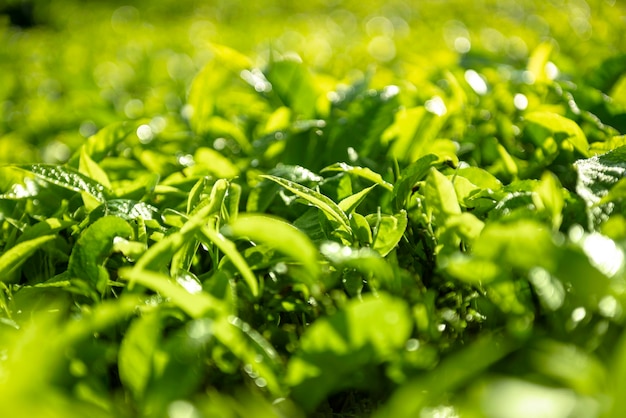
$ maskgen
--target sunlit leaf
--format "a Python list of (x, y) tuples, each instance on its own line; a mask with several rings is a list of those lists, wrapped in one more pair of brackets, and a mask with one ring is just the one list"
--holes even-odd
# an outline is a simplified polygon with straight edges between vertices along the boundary
[(553, 49), (553, 45), (545, 41), (534, 49), (528, 62), (528, 70), (533, 76), (535, 81), (539, 83), (550, 81), (550, 77), (546, 73), (546, 66), (548, 63)]
[(612, 202), (603, 202), (602, 199), (606, 197), (619, 180), (625, 176), (626, 172), (626, 147), (620, 147), (612, 151), (599, 156), (595, 156), (588, 159), (575, 161), (575, 165), (578, 175), (576, 190), (579, 196), (583, 198), (587, 205), (590, 226), (600, 224), (614, 209), (616, 205)]
[(312, 285), (320, 273), (320, 267), (318, 262), (317, 251), (306, 235), (293, 226), (279, 219), (265, 215), (249, 214), (241, 214), (235, 221), (225, 226), (222, 231), (225, 235), (248, 239), (254, 242), (258, 242), (268, 244), (279, 251), (291, 257), (296, 261), (300, 262), (305, 267), (312, 281)]
[(140, 202), (127, 199), (114, 199), (106, 201), (102, 206), (101, 209), (105, 215), (115, 216), (126, 220), (130, 220), (140, 218), (144, 220), (148, 220), (157, 219), (159, 212), (157, 208), (145, 202)]
[(506, 223), (494, 223), (487, 224), (473, 246), (473, 254), (478, 257), (493, 261), (503, 265), (525, 269), (542, 266), (552, 271), (555, 267), (557, 250), (549, 230), (544, 226), (534, 221), (528, 220), (521, 220), (516, 222)]
[(439, 221), (444, 221), (446, 217), (453, 215), (459, 215), (461, 211), (452, 182), (444, 175), (432, 167), (424, 188), (424, 195), (428, 206)]
[(45, 235), (21, 242), (0, 255), (0, 281), (5, 281), (11, 279), (13, 273), (28, 260), (31, 255), (45, 244), (50, 242), (55, 239), (55, 235)]
[(533, 196), (533, 200), (537, 208), (546, 210), (551, 215), (553, 228), (557, 231), (560, 226), (562, 221), (562, 212), (564, 205), (564, 198), (561, 185), (558, 179), (551, 173), (547, 172), (542, 175), (541, 180), (537, 187)]
[(317, 89), (312, 77), (309, 73), (307, 68), (300, 63), (294, 60), (279, 60), (275, 61), (271, 61), (265, 73), (267, 79), (271, 85), (272, 89), (278, 96), (284, 104), (288, 106), (295, 112), (304, 118), (310, 118), (314, 116), (317, 97)]
[(569, 141), (579, 153), (584, 156), (588, 156), (589, 145), (586, 136), (580, 127), (572, 120), (555, 113), (543, 112), (535, 112), (524, 115), (526, 120), (538, 145), (542, 146), (547, 137), (551, 136), (559, 142), (563, 140)]
[(331, 218), (337, 221), (345, 230), (349, 231), (349, 221), (346, 214), (338, 205), (325, 195), (294, 182), (274, 176), (264, 175), (263, 177), (268, 179), (278, 184), (306, 201), (313, 206), (317, 207), (325, 213)]
[(448, 274), (453, 277), (468, 283), (477, 284), (486, 284), (498, 278), (502, 273), (502, 268), (495, 261), (477, 258), (457, 253), (451, 256), (439, 258), (439, 267)]
[(375, 183), (390, 191), (393, 191), (393, 186), (389, 183), (384, 180), (381, 175), (377, 173), (366, 167), (351, 166), (345, 163), (336, 163), (321, 170), (323, 172), (327, 171), (334, 172), (346, 172)]
[(198, 173), (205, 170), (212, 175), (219, 178), (226, 178), (228, 179), (233, 178), (239, 175), (239, 168), (228, 159), (218, 152), (209, 148), (203, 147), (198, 149), (194, 155), (194, 160), (196, 163), (191, 172)]
[(363, 202), (366, 197), (369, 193), (377, 185), (373, 185), (368, 188), (364, 189), (357, 193), (351, 195), (341, 200), (338, 204), (339, 208), (349, 215), (354, 212), (361, 202)]
[(111, 189), (111, 184), (109, 180), (108, 176), (104, 170), (90, 157), (85, 148), (82, 147), (79, 160), (79, 172), (84, 175), (95, 181), (107, 189)]
[(35, 164), (31, 165), (24, 165), (19, 167), (33, 174), (38, 178), (47, 182), (54, 184), (63, 188), (77, 192), (84, 192), (98, 201), (103, 202), (108, 192), (104, 186), (96, 181), (84, 175), (72, 168), (65, 166), (60, 166), (41, 164)]
[(131, 122), (117, 122), (106, 126), (93, 135), (89, 137), (79, 153), (75, 157), (80, 159), (82, 151), (94, 161), (99, 162), (116, 146), (128, 136), (136, 130), (136, 124)]
[(231, 261), (241, 274), (244, 280), (249, 287), (253, 296), (258, 296), (259, 292), (259, 287), (257, 279), (246, 262), (237, 249), (233, 242), (228, 239), (218, 232), (208, 227), (204, 227), (200, 229), (200, 234), (222, 251)]
[(372, 232), (370, 226), (365, 217), (355, 212), (350, 214), (350, 225), (353, 233), (356, 238), (362, 243), (367, 244), (371, 244), (373, 239)]
[(366, 218), (371, 228), (374, 239), (373, 249), (379, 252), (383, 257), (390, 253), (397, 245), (401, 239), (406, 229), (408, 222), (407, 214), (405, 210), (401, 210), (400, 212), (394, 215), (384, 215), (372, 214), (367, 216)]
[(407, 199), (410, 195), (413, 187), (427, 175), (432, 164), (437, 160), (437, 156), (430, 154), (424, 156), (412, 163), (400, 173), (400, 176), (394, 186), (394, 202), (396, 210), (399, 210), (404, 207)]

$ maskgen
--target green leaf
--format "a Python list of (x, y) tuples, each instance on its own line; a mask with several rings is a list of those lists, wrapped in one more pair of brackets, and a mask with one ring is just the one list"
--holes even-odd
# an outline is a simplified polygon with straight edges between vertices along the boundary
[(270, 175), (262, 175), (261, 177), (268, 179), (278, 184), (306, 201), (310, 204), (320, 209), (332, 219), (336, 220), (346, 231), (350, 231), (349, 220), (345, 212), (334, 202), (326, 196), (316, 191), (291, 181)]
[(158, 273), (139, 269), (136, 267), (130, 268), (126, 267), (119, 270), (119, 277), (133, 283), (137, 283), (158, 293), (162, 296), (169, 299), (172, 303), (192, 318), (200, 318), (206, 316), (213, 317), (228, 313), (228, 308), (224, 303), (205, 292), (191, 293), (179, 284), (173, 282), (168, 276)]
[(455, 278), (464, 282), (472, 284), (486, 284), (495, 280), (502, 275), (503, 270), (497, 262), (491, 260), (474, 257), (458, 253), (448, 256), (440, 256), (438, 259), (438, 267), (443, 271)]
[(213, 323), (213, 330), (217, 339), (244, 363), (244, 370), (254, 379), (254, 383), (258, 386), (267, 388), (275, 397), (286, 395), (281, 378), (284, 375), (284, 367), (277, 352), (267, 340), (258, 332), (239, 318), (234, 316), (221, 318)]
[(374, 185), (364, 189), (357, 193), (351, 195), (341, 200), (338, 204), (339, 208), (349, 215), (353, 213), (356, 209), (364, 200), (371, 190), (377, 186)]
[[(476, 403), (481, 402), (483, 412), (488, 410), (491, 417), (505, 417), (512, 413), (517, 414), (511, 410), (520, 411), (526, 416), (540, 417), (544, 416), (565, 418), (572, 415), (572, 410), (579, 417), (605, 416), (598, 414), (598, 405), (591, 396), (586, 396), (569, 388), (565, 389), (561, 384), (550, 384), (541, 379), (532, 379), (510, 376), (504, 377), (498, 376), (485, 378), (483, 384), (477, 388), (478, 392), (473, 399)], [(570, 370), (576, 370), (575, 363), (568, 365)], [(512, 405), (522, 405), (517, 408)], [(548, 411), (548, 415), (543, 415)]]
[(74, 247), (70, 256), (68, 267), (68, 272), (71, 278), (79, 278), (90, 284), (102, 295), (106, 288), (109, 277), (107, 272), (103, 265), (111, 253), (114, 246), (114, 241), (116, 237), (128, 238), (133, 234), (133, 230), (125, 220), (114, 216), (107, 216), (99, 219), (82, 232)]
[(317, 100), (317, 89), (313, 79), (307, 68), (302, 63), (292, 60), (282, 60), (278, 61), (271, 61), (264, 75), (271, 84), (273, 90), (283, 103), (304, 119), (312, 118), (315, 114), (315, 107)]
[(106, 126), (95, 134), (89, 137), (81, 149), (81, 152), (77, 153), (73, 158), (72, 163), (75, 158), (80, 158), (83, 152), (95, 161), (100, 161), (116, 147), (121, 142), (132, 133), (136, 131), (137, 127), (135, 122), (117, 122)]
[(540, 210), (546, 210), (549, 214), (552, 221), (553, 230), (558, 230), (562, 221), (562, 211), (565, 204), (563, 193), (563, 189), (557, 177), (553, 174), (549, 172), (545, 172), (542, 176), (540, 181), (532, 195), (535, 206)]
[(589, 73), (589, 84), (608, 94), (613, 87), (624, 74), (626, 70), (626, 54), (620, 53), (616, 55), (608, 57), (597, 66), (595, 70)]
[(113, 199), (105, 202), (101, 208), (105, 215), (118, 217), (127, 220), (132, 220), (140, 218), (144, 220), (149, 220), (158, 219), (159, 211), (156, 207), (144, 202), (136, 201), (128, 199)]
[(391, 154), (395, 159), (406, 162), (418, 159), (432, 152), (431, 149), (432, 145), (436, 143), (437, 136), (447, 120), (447, 116), (444, 112), (440, 115), (428, 110), (423, 106), (408, 108), (402, 108), (395, 114), (394, 121), (384, 132), (381, 139), (384, 143), (391, 142)]
[[(162, 411), (167, 410), (168, 406), (180, 399), (185, 399), (194, 395), (200, 388), (207, 369), (203, 358), (207, 353), (207, 347), (213, 340), (212, 320), (208, 318), (199, 319), (186, 321), (185, 326), (177, 329), (162, 331), (165, 335), (159, 338), (156, 350), (151, 359), (152, 371), (151, 378), (146, 388), (143, 399), (138, 403), (142, 410), (142, 416), (156, 416), (155, 411)], [(175, 386), (171, 382), (176, 382)]]
[(355, 212), (350, 214), (350, 224), (352, 231), (354, 235), (361, 244), (368, 245), (372, 244), (373, 238), (370, 226), (367, 220), (364, 216)]
[(152, 194), (159, 182), (160, 176), (158, 173), (144, 172), (143, 173), (133, 177), (132, 179), (115, 183), (113, 192), (115, 198), (120, 199), (135, 200), (139, 200), (148, 194)]
[(550, 78), (546, 72), (546, 65), (548, 64), (553, 48), (553, 44), (548, 42), (543, 42), (534, 49), (528, 61), (528, 70), (533, 76), (536, 83), (545, 83), (550, 81)]
[(21, 242), (15, 245), (9, 249), (0, 256), (0, 282), (6, 281), (12, 278), (12, 274), (27, 261), (32, 254), (47, 243), (55, 239), (55, 235), (45, 235)]
[(564, 384), (578, 393), (583, 395), (592, 396), (603, 393), (609, 372), (602, 363), (592, 353), (588, 353), (573, 344), (547, 339), (543, 339), (531, 344), (531, 361), (535, 369), (544, 375)]
[(618, 180), (610, 189), (608, 193), (604, 195), (600, 201), (596, 204), (599, 206), (605, 205), (609, 203), (617, 203), (623, 201), (626, 197), (626, 178), (623, 177)]
[[(250, 212), (262, 212), (267, 210), (277, 195), (280, 188), (278, 184), (267, 179), (263, 179), (251, 190), (246, 207), (246, 210)], [(307, 169), (301, 166), (297, 166), (281, 164), (269, 171), (268, 174), (302, 184), (317, 184), (323, 180), (322, 177)]]
[(408, 224), (408, 218), (406, 210), (402, 210), (394, 215), (387, 215), (371, 214), (365, 217), (372, 229), (374, 243), (372, 248), (378, 252), (383, 257), (390, 253), (398, 244), (402, 238)]
[(550, 271), (554, 271), (558, 251), (553, 241), (551, 232), (543, 225), (533, 220), (523, 219), (515, 222), (503, 223), (495, 222), (487, 223), (473, 247), (473, 256), (492, 261), (502, 266), (508, 266), (528, 270), (537, 266), (543, 267)]
[(449, 179), (435, 168), (431, 168), (430, 173), (426, 181), (424, 189), (424, 196), (427, 207), (431, 209), (433, 214), (439, 223), (443, 223), (447, 217), (461, 214), (461, 210), (453, 184)]
[(192, 110), (190, 120), (190, 124), (193, 131), (200, 135), (205, 134), (208, 130), (205, 122), (210, 119), (215, 110), (216, 93), (222, 86), (226, 84), (229, 76), (227, 72), (214, 63), (208, 63), (196, 76), (190, 85), (187, 101)]
[(230, 185), (228, 181), (224, 179), (218, 179), (214, 184), (208, 197), (199, 201), (195, 207), (191, 210), (190, 214), (194, 219), (196, 218), (201, 219), (202, 217), (207, 218), (213, 215), (219, 215), (230, 187)]
[(572, 120), (558, 114), (549, 112), (532, 112), (524, 116), (528, 126), (531, 130), (531, 134), (538, 146), (543, 146), (544, 142), (548, 137), (552, 137), (558, 142), (565, 140), (569, 141), (579, 153), (584, 156), (588, 156), (589, 145), (586, 136), (578, 124)]
[(349, 173), (377, 184), (390, 191), (394, 190), (392, 185), (384, 180), (381, 175), (377, 173), (366, 167), (352, 166), (342, 162), (343, 163), (336, 163), (325, 168), (320, 171), (323, 172), (344, 172)]
[(481, 168), (477, 167), (469, 166), (471, 167), (465, 167), (459, 168), (456, 172), (456, 177), (461, 176), (469, 180), (473, 184), (478, 187), (482, 189), (490, 189), (493, 191), (500, 189), (502, 187), (502, 183), (497, 178), (487, 171)]
[(468, 244), (472, 244), (479, 236), (485, 225), (485, 223), (469, 212), (464, 212), (459, 215), (455, 215), (448, 218), (444, 226), (446, 232), (453, 232), (456, 234)]
[(236, 220), (223, 227), (222, 231), (225, 235), (240, 238), (245, 238), (251, 241), (266, 244), (287, 255), (296, 261), (300, 262), (307, 271), (311, 281), (308, 285), (314, 285), (320, 273), (320, 267), (317, 256), (318, 252), (307, 236), (292, 225), (278, 218), (257, 214), (240, 214)]
[(362, 301), (354, 300), (348, 303), (344, 309), (330, 316), (319, 319), (307, 329), (301, 339), (299, 349), (288, 363), (286, 382), (291, 388), (292, 397), (306, 410), (310, 412), (329, 394), (341, 389), (356, 388), (360, 386), (371, 387), (372, 382), (361, 381), (373, 367), (389, 359), (404, 346), (413, 326), (408, 306), (403, 300), (393, 298), (385, 294), (380, 294), (378, 298), (371, 295), (364, 296)]
[(608, 375), (609, 381), (609, 393), (612, 399), (610, 411), (606, 416), (612, 418), (617, 418), (626, 414), (626, 399), (623, 395), (626, 388), (626, 331), (623, 330), (613, 350), (608, 369), (612, 372)]
[[(232, 138), (244, 151), (248, 152), (252, 148), (245, 133), (238, 124), (219, 116), (212, 116), (202, 121), (203, 128), (209, 134), (213, 136), (228, 138)], [(194, 156), (194, 160), (202, 163), (204, 169), (207, 169), (212, 172), (217, 176), (222, 174), (226, 174), (230, 177), (236, 176), (239, 170), (233, 163), (218, 152), (210, 149), (202, 147), (198, 149), (199, 153)], [(210, 166), (209, 161), (201, 160), (208, 157), (211, 158), (216, 158), (215, 167)], [(194, 166), (191, 171), (194, 171)]]
[(129, 389), (135, 399), (141, 401), (152, 374), (153, 362), (153, 356), (156, 351), (161, 331), (161, 320), (158, 314), (154, 313), (149, 313), (141, 317), (135, 319), (128, 328), (121, 343), (118, 356), (118, 369), (121, 381), (124, 386)]
[(239, 271), (254, 297), (259, 296), (259, 285), (256, 277), (233, 242), (229, 240), (220, 233), (208, 227), (202, 227), (200, 230), (200, 234), (222, 251)]
[(328, 242), (323, 244), (320, 249), (321, 254), (329, 260), (338, 268), (350, 268), (358, 271), (367, 276), (371, 275), (384, 283), (390, 283), (393, 278), (394, 273), (391, 267), (379, 253), (367, 247), (358, 249), (345, 246), (335, 242)]
[(55, 234), (75, 224), (73, 222), (56, 218), (48, 218), (25, 228), (23, 234), (17, 239), (16, 243), (20, 243), (26, 241), (46, 235), (50, 235)]
[(187, 262), (185, 260), (193, 256), (191, 253), (195, 252), (195, 246), (190, 243), (197, 231), (208, 223), (210, 218), (219, 213), (225, 196), (228, 189), (228, 181), (220, 179), (213, 186), (210, 196), (205, 199), (201, 200), (191, 212), (191, 216), (187, 219), (184, 215), (171, 210), (169, 212), (175, 214), (175, 222), (179, 224), (180, 230), (176, 232), (171, 233), (150, 247), (143, 256), (137, 262), (136, 267), (148, 270), (159, 270), (169, 263), (175, 255), (183, 246), (187, 245), (186, 254), (179, 254), (172, 267), (175, 274), (177, 268), (184, 267)]
[(77, 192), (83, 192), (94, 198), (101, 203), (105, 201), (105, 196), (109, 193), (103, 185), (72, 168), (67, 166), (60, 166), (45, 164), (35, 164), (31, 165), (23, 165), (18, 167), (33, 174), (40, 179), (66, 189)]
[(581, 198), (585, 201), (588, 211), (588, 216), (590, 227), (596, 226), (605, 220), (616, 208), (614, 202), (608, 202), (602, 200), (608, 195), (610, 190), (626, 175), (626, 146), (622, 146), (605, 154), (582, 160), (578, 160), (574, 164), (578, 175), (576, 187), (576, 191)]
[(67, 353), (67, 350), (72, 347), (78, 342), (83, 340), (87, 340), (95, 334), (104, 330), (122, 321), (126, 320), (136, 312), (138, 307), (141, 306), (141, 301), (136, 295), (124, 295), (116, 299), (101, 301), (91, 309), (87, 309), (84, 313), (84, 320), (77, 320), (69, 321), (59, 334), (58, 339), (62, 353)]
[(615, 242), (597, 233), (586, 234), (576, 237), (580, 232), (582, 228), (578, 226), (573, 228), (572, 233), (575, 242), (565, 246), (553, 257), (558, 266), (553, 275), (562, 280), (568, 291), (568, 297), (572, 302), (595, 309), (599, 301), (608, 296), (613, 299), (617, 283), (610, 278), (623, 277), (625, 256), (624, 251), (616, 246)]
[(438, 158), (432, 154), (428, 154), (415, 161), (402, 171), (394, 186), (394, 206), (396, 210), (399, 210), (406, 207), (407, 200), (411, 194), (413, 188), (417, 182), (422, 180), (428, 173), (430, 168)]
[(111, 189), (111, 184), (109, 180), (108, 176), (104, 170), (90, 157), (85, 148), (81, 148), (79, 162), (79, 172), (84, 175), (93, 180), (107, 189)]
[(496, 146), (496, 151), (497, 149), (498, 156), (506, 174), (511, 178), (516, 179), (518, 175), (519, 170), (518, 165), (515, 160), (507, 150), (502, 144), (498, 143)]

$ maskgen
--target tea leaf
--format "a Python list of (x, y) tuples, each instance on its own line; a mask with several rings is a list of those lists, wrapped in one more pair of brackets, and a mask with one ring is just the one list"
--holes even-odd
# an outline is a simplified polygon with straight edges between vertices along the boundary
[(314, 323), (302, 337), (299, 349), (288, 363), (286, 381), (291, 388), (292, 396), (308, 411), (312, 411), (326, 395), (337, 390), (358, 387), (360, 370), (371, 368), (387, 360), (403, 346), (412, 328), (408, 307), (404, 301), (382, 294), (378, 298), (368, 295), (361, 301), (355, 300), (348, 304), (345, 309)]
[(0, 256), (0, 270), (1, 276), (0, 281), (7, 281), (12, 278), (12, 274), (26, 262), (33, 253), (47, 243), (55, 239), (55, 235), (44, 235), (32, 239), (20, 242), (1, 255)]
[(337, 221), (346, 231), (350, 231), (348, 218), (344, 211), (334, 202), (329, 198), (318, 192), (294, 182), (274, 176), (266, 175), (261, 176), (270, 180), (276, 183), (305, 200), (310, 204), (318, 208), (328, 215), (331, 218)]
[(301, 263), (306, 269), (310, 277), (311, 282), (307, 284), (314, 285), (320, 273), (320, 268), (317, 255), (318, 252), (306, 235), (293, 226), (283, 220), (265, 215), (251, 214), (241, 214), (237, 219), (224, 227), (221, 231), (226, 235), (241, 238), (245, 238), (255, 242), (267, 244), (297, 261)]
[(372, 214), (367, 216), (366, 218), (372, 230), (374, 237), (373, 249), (384, 257), (388, 254), (397, 246), (405, 232), (408, 222), (407, 211), (403, 210), (394, 215), (382, 215)]
[(162, 274), (149, 271), (126, 267), (119, 270), (119, 276), (124, 279), (144, 286), (157, 292), (164, 297), (169, 299), (172, 303), (192, 318), (200, 318), (206, 316), (214, 317), (228, 312), (227, 307), (219, 300), (205, 292), (191, 293), (181, 286), (175, 283), (167, 276)]
[(370, 169), (366, 167), (357, 167), (349, 165), (345, 163), (336, 163), (321, 170), (321, 172), (344, 172), (348, 173), (353, 174), (359, 177), (370, 181), (381, 186), (389, 191), (393, 191), (393, 186), (389, 183), (384, 180), (380, 174), (376, 173)]
[(109, 275), (103, 265), (113, 249), (115, 237), (129, 238), (134, 232), (128, 223), (120, 218), (113, 216), (107, 216), (99, 219), (86, 229), (80, 236), (73, 249), (69, 259), (68, 272), (71, 278), (79, 278), (90, 284), (102, 295), (106, 291)]
[(570, 142), (578, 152), (584, 156), (588, 156), (589, 145), (586, 137), (583, 131), (575, 122), (556, 113), (542, 112), (533, 112), (525, 115), (525, 119), (534, 133), (534, 137), (538, 145), (542, 146), (548, 134), (558, 141), (566, 140)]
[(42, 164), (34, 164), (32, 165), (24, 165), (18, 167), (33, 174), (38, 178), (66, 189), (78, 192), (84, 192), (91, 196), (100, 202), (104, 202), (108, 192), (104, 186), (96, 181), (84, 175), (72, 168), (65, 166), (58, 166)]

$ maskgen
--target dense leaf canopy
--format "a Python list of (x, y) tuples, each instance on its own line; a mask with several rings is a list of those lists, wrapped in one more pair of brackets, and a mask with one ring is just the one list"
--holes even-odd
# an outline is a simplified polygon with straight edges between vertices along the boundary
[(148, 1), (8, 0), (0, 5), (0, 406), (3, 416), (72, 417), (459, 417), (623, 417), (626, 413), (626, 314), (626, 41), (624, 5), (611, 0), (362, 1)]

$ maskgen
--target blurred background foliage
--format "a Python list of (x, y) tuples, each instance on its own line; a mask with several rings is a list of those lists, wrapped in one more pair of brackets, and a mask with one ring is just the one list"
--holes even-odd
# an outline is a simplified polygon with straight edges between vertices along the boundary
[(113, 121), (160, 116), (179, 123), (192, 77), (216, 55), (212, 45), (225, 45), (255, 58), (254, 66), (261, 67), (273, 56), (297, 56), (317, 74), (317, 84), (354, 83), (367, 75), (373, 88), (395, 83), (419, 93), (432, 88), (424, 80), (436, 80), (447, 67), (479, 68), (486, 64), (500, 64), (503, 72), (525, 67), (529, 54), (543, 41), (553, 45), (553, 59), (562, 73), (583, 75), (592, 73), (603, 60), (626, 51), (625, 32), (614, 28), (624, 27), (624, 7), (613, 0), (586, 0), (386, 1), (243, 1), (125, 1), (31, 0), (6, 0), (0, 8), (0, 162), (64, 162), (86, 138)]

